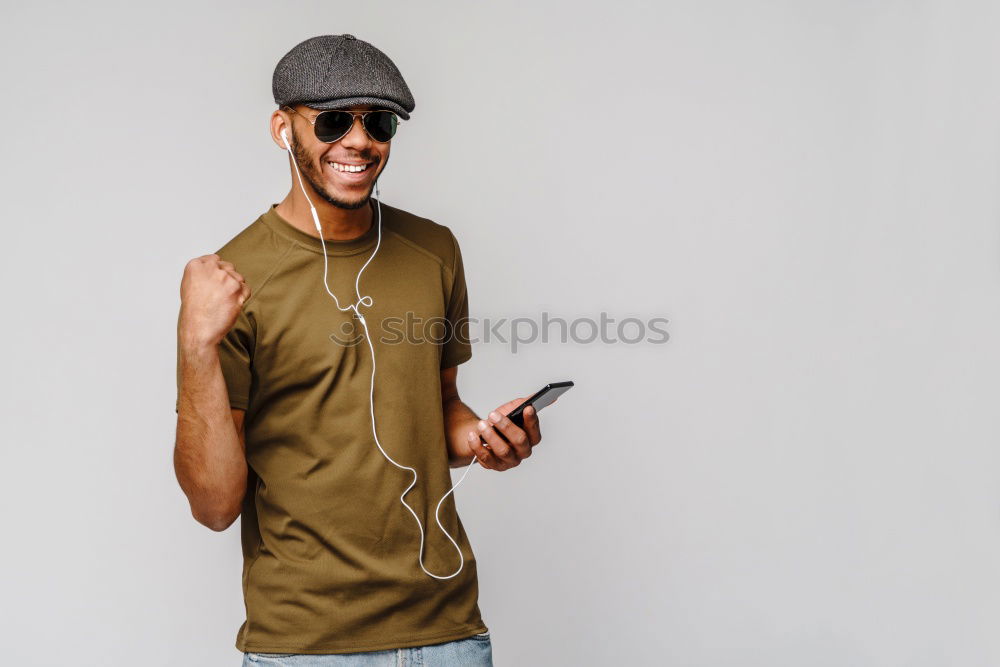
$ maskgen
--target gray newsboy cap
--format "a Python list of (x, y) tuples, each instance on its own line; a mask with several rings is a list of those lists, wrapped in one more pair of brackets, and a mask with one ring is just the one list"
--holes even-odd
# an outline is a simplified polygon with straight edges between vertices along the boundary
[(279, 106), (300, 103), (316, 109), (341, 109), (356, 105), (369, 104), (392, 110), (405, 120), (415, 106), (412, 94), (396, 66), (384, 53), (369, 43), (350, 34), (317, 36), (301, 42), (280, 59), (273, 73), (272, 85), (274, 100)]

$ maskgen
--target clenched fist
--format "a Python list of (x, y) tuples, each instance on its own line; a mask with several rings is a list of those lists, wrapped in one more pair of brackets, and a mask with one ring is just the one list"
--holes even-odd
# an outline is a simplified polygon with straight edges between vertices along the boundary
[(185, 266), (180, 290), (181, 296), (181, 305), (178, 323), (178, 332), (184, 344), (198, 346), (216, 346), (233, 327), (243, 304), (251, 296), (251, 290), (246, 284), (242, 275), (238, 273), (232, 263), (223, 260), (215, 253), (191, 259)]

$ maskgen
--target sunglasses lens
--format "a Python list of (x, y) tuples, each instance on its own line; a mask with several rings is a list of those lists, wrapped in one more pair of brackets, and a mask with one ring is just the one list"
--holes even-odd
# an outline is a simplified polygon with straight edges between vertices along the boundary
[(365, 126), (372, 139), (379, 142), (388, 142), (394, 135), (396, 131), (398, 120), (395, 114), (389, 111), (377, 111), (367, 115), (365, 119)]
[(315, 124), (315, 133), (317, 138), (323, 142), (330, 143), (335, 141), (347, 133), (351, 128), (353, 121), (353, 117), (348, 113), (337, 111), (326, 111), (321, 113), (316, 117)]

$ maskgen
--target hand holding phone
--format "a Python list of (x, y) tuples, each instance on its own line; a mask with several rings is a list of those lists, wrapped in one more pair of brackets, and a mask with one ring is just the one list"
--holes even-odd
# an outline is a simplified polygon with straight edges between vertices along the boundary
[(489, 418), (479, 422), (478, 431), (468, 431), (468, 442), (470, 451), (484, 468), (502, 471), (510, 469), (519, 465), (523, 459), (531, 456), (531, 449), (540, 442), (541, 437), (537, 427), (525, 429), (523, 411), (531, 405), (536, 411), (552, 403), (563, 393), (575, 384), (571, 381), (550, 383), (506, 413), (507, 419), (503, 419), (504, 412), (513, 401), (508, 402), (491, 412)]

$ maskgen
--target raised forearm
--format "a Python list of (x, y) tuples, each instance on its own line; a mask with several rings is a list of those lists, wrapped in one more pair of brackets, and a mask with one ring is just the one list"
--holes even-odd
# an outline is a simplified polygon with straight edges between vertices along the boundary
[(176, 476), (191, 505), (192, 514), (201, 523), (215, 530), (225, 530), (238, 516), (246, 489), (247, 469), (244, 445), (234, 422), (216, 345), (182, 340), (179, 345), (180, 383), (174, 462)]
[(454, 468), (468, 466), (475, 458), (467, 441), (469, 431), (478, 432), (477, 424), (481, 419), (457, 396), (445, 400), (443, 404), (444, 420), (447, 447), (450, 467)]

